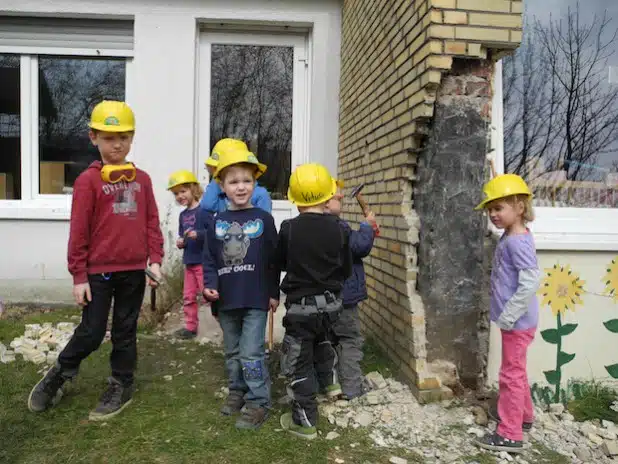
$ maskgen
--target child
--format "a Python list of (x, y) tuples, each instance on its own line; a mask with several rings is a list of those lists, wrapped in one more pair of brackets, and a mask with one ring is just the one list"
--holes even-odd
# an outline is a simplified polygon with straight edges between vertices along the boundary
[(204, 295), (212, 304), (213, 315), (217, 316), (223, 333), (226, 369), (229, 383), (229, 394), (221, 411), (224, 416), (242, 412), (235, 426), (240, 429), (258, 429), (267, 418), (271, 404), (270, 378), (265, 360), (264, 344), (266, 324), (269, 310), (275, 311), (279, 302), (279, 272), (273, 260), (277, 242), (277, 233), (273, 217), (268, 213), (252, 205), (251, 200), (256, 180), (266, 169), (253, 154), (243, 149), (225, 151), (221, 156), (214, 175), (230, 202), (228, 210), (217, 213), (212, 224), (207, 228), (204, 255)]
[(493, 224), (505, 231), (495, 250), (491, 279), (490, 317), (502, 331), (502, 362), (500, 370), (498, 412), (501, 420), (495, 433), (478, 440), (477, 444), (484, 449), (517, 453), (523, 451), (523, 429), (530, 429), (534, 415), (526, 369), (527, 349), (533, 340), (538, 322), (539, 305), (535, 295), (539, 286), (540, 276), (533, 237), (526, 225), (534, 219), (531, 202), (532, 194), (522, 178), (511, 173), (495, 177), (484, 186), (485, 199), (476, 209), (486, 209)]
[[(208, 171), (212, 178), (204, 194), (200, 203), (201, 208), (212, 213), (225, 211), (228, 207), (228, 199), (213, 175), (216, 170), (220, 158), (225, 152), (237, 150), (248, 152), (248, 148), (246, 144), (240, 140), (227, 138), (218, 141), (212, 150), (211, 155), (205, 163)], [(256, 182), (251, 199), (252, 205), (270, 213), (272, 212), (272, 202), (269, 194), (267, 190)]]
[(282, 223), (278, 243), (278, 261), (281, 268), (287, 272), (280, 289), (286, 294), (286, 314), (282, 322), (286, 331), (282, 348), (281, 371), (288, 379), (288, 393), (292, 400), (292, 412), (283, 414), (280, 419), (281, 426), (293, 434), (309, 440), (317, 437), (316, 427), (318, 416), (314, 377), (314, 368), (322, 385), (329, 391), (340, 391), (336, 372), (337, 356), (331, 344), (332, 336), (332, 325), (337, 319), (342, 310), (340, 295), (345, 280), (352, 274), (352, 259), (349, 246), (349, 235), (340, 225), (336, 217), (325, 213), (326, 204), (337, 192), (337, 183), (324, 166), (317, 164), (307, 164), (299, 166), (291, 175), (287, 199), (297, 205), (301, 215)]
[(168, 190), (172, 191), (178, 204), (187, 208), (180, 213), (179, 224), (179, 237), (176, 242), (177, 247), (183, 250), (183, 262), (185, 266), (183, 296), (185, 323), (185, 327), (177, 331), (176, 335), (182, 339), (191, 339), (197, 337), (198, 325), (198, 308), (197, 297), (203, 293), (203, 251), (205, 231), (213, 215), (199, 207), (199, 201), (203, 193), (202, 189), (195, 175), (191, 171), (182, 170), (174, 173), (169, 177)]
[[(73, 193), (68, 250), (68, 267), (74, 281), (73, 294), (77, 303), (83, 307), (82, 319), (69, 342), (59, 356), (58, 361), (33, 388), (28, 399), (28, 408), (34, 412), (42, 412), (55, 404), (62, 394), (62, 385), (77, 374), (81, 362), (100, 345), (105, 335), (112, 298), (114, 303), (111, 337), (113, 347), (110, 360), (112, 375), (96, 409), (90, 413), (89, 420), (106, 420), (122, 411), (131, 402), (137, 354), (136, 335), (138, 318), (145, 291), (145, 269), (149, 261), (152, 273), (159, 279), (163, 250), (163, 238), (159, 226), (159, 217), (150, 177), (143, 171), (126, 161), (133, 139), (135, 125), (133, 112), (125, 102), (103, 101), (94, 108), (91, 117), (89, 137), (99, 151), (103, 162), (95, 161), (76, 179)], [(150, 285), (155, 286), (156, 282), (147, 279)]]
[[(360, 322), (358, 310), (358, 303), (368, 298), (365, 280), (365, 273), (362, 258), (368, 256), (373, 246), (374, 236), (374, 231), (371, 224), (375, 222), (375, 216), (370, 212), (366, 217), (366, 222), (361, 223), (358, 231), (352, 230), (346, 221), (340, 219), (340, 224), (350, 236), (350, 247), (353, 259), (352, 274), (344, 283), (342, 294), (343, 310), (338, 320), (334, 323), (333, 328), (337, 343), (336, 348), (338, 356), (338, 374), (344, 399), (350, 400), (360, 396), (364, 393), (363, 376), (360, 365), (363, 355), (362, 351), (363, 341), (360, 331)], [(343, 195), (339, 190), (326, 204), (325, 212), (339, 217), (341, 213)]]

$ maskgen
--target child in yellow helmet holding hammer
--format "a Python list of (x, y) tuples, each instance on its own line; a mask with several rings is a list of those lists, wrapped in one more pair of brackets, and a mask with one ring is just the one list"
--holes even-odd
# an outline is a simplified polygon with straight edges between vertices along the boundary
[[(68, 249), (68, 267), (74, 281), (73, 292), (76, 302), (83, 307), (82, 318), (71, 339), (60, 354), (57, 362), (33, 388), (28, 399), (28, 408), (34, 412), (42, 412), (55, 405), (62, 395), (63, 384), (77, 375), (81, 362), (99, 347), (105, 336), (112, 299), (114, 303), (112, 329), (111, 376), (108, 381), (108, 386), (95, 409), (90, 412), (90, 420), (105, 420), (121, 412), (132, 401), (137, 354), (137, 322), (145, 291), (145, 270), (148, 264), (154, 277), (161, 279), (160, 266), (163, 255), (163, 239), (151, 180), (148, 174), (125, 161), (132, 144), (135, 127), (134, 114), (126, 103), (117, 101), (102, 101), (92, 110), (89, 137), (100, 153), (101, 161), (96, 161), (76, 178), (73, 192)], [(153, 287), (157, 282), (147, 279)]]

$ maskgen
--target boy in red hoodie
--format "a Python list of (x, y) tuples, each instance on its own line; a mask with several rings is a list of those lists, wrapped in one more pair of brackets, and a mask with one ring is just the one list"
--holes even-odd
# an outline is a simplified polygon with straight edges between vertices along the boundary
[[(56, 404), (62, 396), (62, 385), (76, 375), (81, 361), (99, 347), (105, 335), (112, 299), (114, 303), (111, 337), (113, 346), (110, 360), (112, 375), (108, 380), (108, 386), (97, 406), (90, 414), (90, 420), (105, 420), (117, 414), (130, 403), (133, 393), (133, 380), (137, 354), (136, 339), (137, 321), (144, 295), (146, 281), (144, 269), (149, 265), (155, 277), (160, 278), (160, 266), (163, 255), (163, 239), (159, 224), (159, 217), (150, 176), (126, 161), (133, 139), (135, 124), (133, 112), (125, 102), (103, 101), (94, 108), (91, 117), (89, 137), (99, 151), (103, 162), (95, 161), (77, 178), (74, 185), (68, 249), (68, 267), (74, 281), (73, 293), (76, 303), (83, 307), (82, 320), (68, 343), (59, 356), (58, 361), (33, 388), (28, 399), (28, 408), (34, 412), (41, 412)], [(147, 279), (150, 285), (155, 286), (156, 282)]]

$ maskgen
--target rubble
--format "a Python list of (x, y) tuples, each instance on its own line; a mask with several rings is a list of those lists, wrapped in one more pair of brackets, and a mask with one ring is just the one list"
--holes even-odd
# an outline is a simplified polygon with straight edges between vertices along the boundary
[[(456, 399), (441, 403), (419, 404), (408, 387), (390, 378), (384, 379), (378, 372), (367, 375), (372, 386), (385, 385), (381, 388), (372, 390), (362, 397), (347, 401), (328, 402), (319, 405), (320, 414), (338, 429), (330, 433), (340, 433), (342, 428), (367, 428), (369, 437), (376, 447), (406, 449), (417, 454), (427, 463), (471, 464), (464, 457), (477, 455), (482, 451), (473, 443), (475, 439), (495, 430), (497, 423), (489, 418), (482, 407), (466, 405)], [(524, 464), (538, 462), (540, 452), (528, 443), (535, 442), (565, 456), (568, 462), (576, 464), (604, 464), (616, 462), (618, 454), (618, 426), (608, 421), (598, 421), (576, 422), (571, 414), (561, 405), (554, 405), (546, 411), (535, 407), (535, 422), (532, 430), (525, 434), (526, 451), (520, 456), (488, 452), (489, 460), (494, 459), (496, 464), (505, 463)]]
[(52, 323), (34, 324), (26, 324), (24, 330), (24, 334), (16, 338), (10, 342), (9, 346), (12, 350), (7, 349), (6, 346), (0, 343), (0, 362), (5, 363), (9, 363), (15, 361), (17, 354), (21, 355), (24, 361), (31, 362), (38, 365), (43, 364), (50, 365), (55, 363), (59, 354), (64, 348), (71, 338), (76, 327), (73, 322), (60, 322), (54, 327)]

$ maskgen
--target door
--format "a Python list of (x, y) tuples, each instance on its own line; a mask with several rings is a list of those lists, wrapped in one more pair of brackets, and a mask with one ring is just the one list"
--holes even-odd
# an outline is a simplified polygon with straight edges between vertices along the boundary
[(260, 161), (268, 166), (266, 173), (259, 179), (259, 184), (268, 190), (273, 201), (273, 215), (278, 228), (282, 221), (297, 214), (297, 209), (286, 199), (290, 173), (295, 167), (307, 161), (307, 124), (308, 104), (307, 79), (308, 69), (306, 36), (293, 34), (242, 32), (222, 32), (206, 30), (201, 33), (199, 42), (198, 135), (197, 168), (202, 182), (206, 184), (210, 179), (203, 165), (215, 143), (222, 138), (229, 137), (244, 140)]

